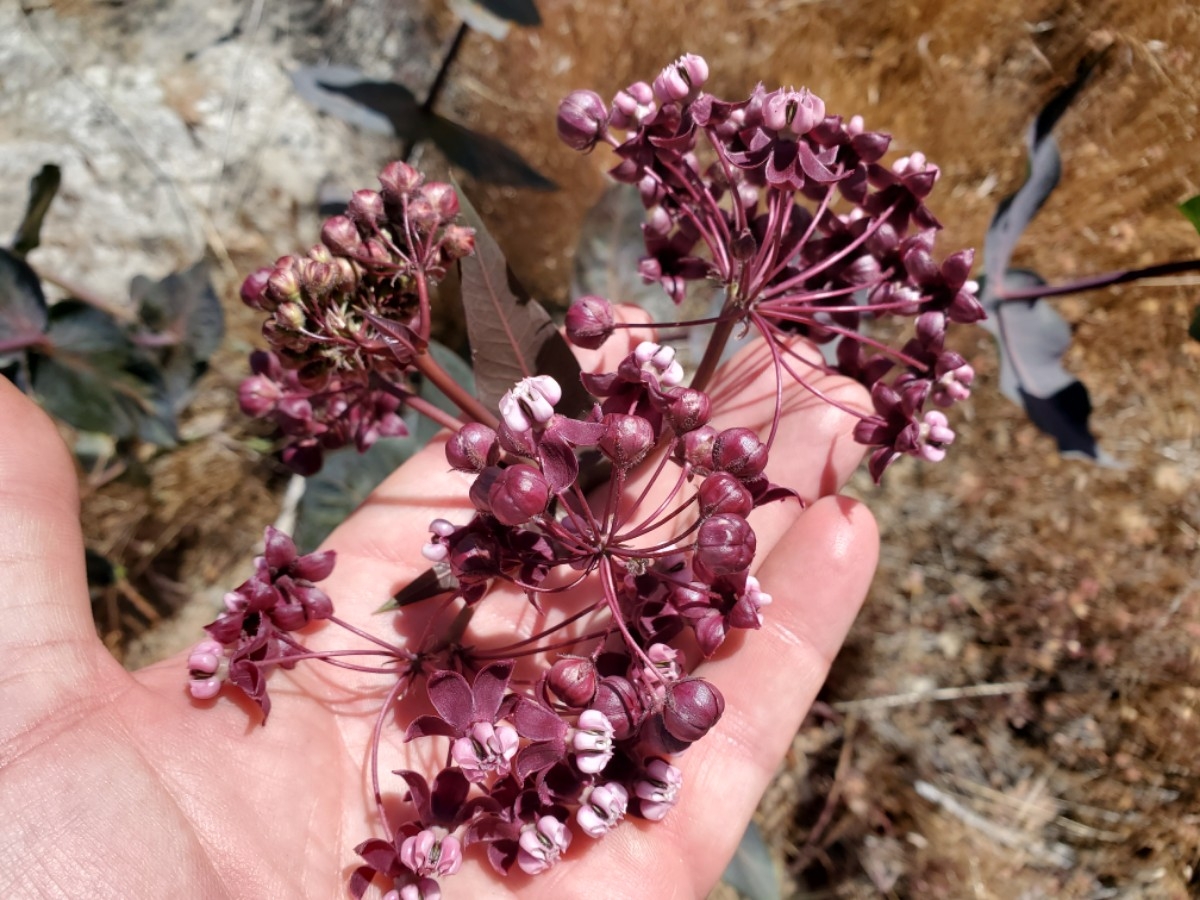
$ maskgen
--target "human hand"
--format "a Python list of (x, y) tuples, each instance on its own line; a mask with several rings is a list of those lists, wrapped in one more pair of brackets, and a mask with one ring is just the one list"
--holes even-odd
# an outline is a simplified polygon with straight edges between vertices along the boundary
[[(89, 609), (73, 466), (52, 424), (5, 381), (0, 386), (0, 518), (3, 627), (0, 631), (0, 842), (0, 895), (7, 897), (157, 897), (172, 892), (202, 897), (344, 897), (348, 875), (359, 863), (351, 848), (379, 829), (364, 759), (382, 692), (380, 678), (311, 664), (271, 676), (272, 721), (261, 729), (250, 706), (228, 689), (210, 705), (190, 700), (181, 657), (127, 674), (96, 639)], [(878, 538), (867, 510), (833, 494), (858, 463), (862, 450), (848, 438), (855, 420), (791, 385), (767, 472), (813, 502), (803, 512), (795, 501), (769, 504), (750, 516), (759, 542), (755, 574), (775, 599), (763, 625), (736, 654), (720, 653), (699, 670), (725, 694), (726, 714), (708, 736), (679, 759), (686, 786), (678, 806), (659, 824), (629, 819), (594, 847), (580, 837), (559, 865), (533, 879), (515, 872), (503, 881), (475, 856), (445, 886), (446, 897), (702, 897), (714, 885), (815, 694), (865, 594), (876, 560)], [(329, 540), (340, 556), (334, 575), (324, 584), (341, 618), (371, 631), (388, 623), (372, 613), (388, 595), (429, 566), (420, 556), (430, 519), (464, 517), (463, 476), (447, 471), (440, 441), (399, 469)], [(776, 387), (760, 345), (742, 354), (713, 390), (717, 426), (770, 422)], [(385, 743), (383, 770), (429, 767), (429, 741)], [(527, 606), (498, 604), (507, 631), (532, 631), (535, 613)], [(821, 389), (862, 404), (858, 389), (838, 378), (817, 379)], [(415, 637), (422, 615), (396, 615), (396, 640)], [(316, 648), (333, 647), (333, 629), (316, 627), (306, 643)], [(474, 624), (483, 632), (500, 627), (479, 614)], [(386, 790), (402, 795), (398, 778)]]

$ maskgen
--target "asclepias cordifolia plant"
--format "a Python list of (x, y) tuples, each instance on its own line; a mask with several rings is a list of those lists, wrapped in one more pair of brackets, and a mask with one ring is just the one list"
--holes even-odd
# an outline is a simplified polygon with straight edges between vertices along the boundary
[[(889, 137), (833, 115), (809, 91), (755, 89), (747, 99), (729, 103), (704, 92), (707, 64), (691, 54), (666, 67), (652, 84), (633, 83), (607, 104), (594, 92), (574, 92), (559, 106), (558, 134), (579, 152), (607, 143), (619, 161), (611, 174), (638, 186), (648, 212), (641, 274), (681, 301), (690, 282), (712, 279), (724, 288), (724, 305), (709, 318), (671, 325), (712, 329), (706, 352), (690, 379), (671, 347), (645, 340), (608, 371), (582, 373), (544, 310), (512, 288), (497, 249), (455, 190), (397, 162), (383, 169), (379, 191), (359, 191), (306, 255), (284, 257), (246, 279), (242, 297), (269, 317), (240, 400), (247, 413), (274, 421), (285, 435), (284, 459), (299, 473), (314, 472), (326, 451), (404, 432), (406, 409), (428, 415), (447, 428), (446, 464), (461, 474), (473, 513), (462, 522), (434, 519), (423, 552), (433, 568), (385, 605), (406, 617), (424, 603), (420, 640), (396, 644), (393, 630), (373, 634), (340, 619), (320, 584), (335, 566), (333, 550), (300, 555), (291, 539), (270, 527), (252, 577), (226, 596), (226, 607), (189, 658), (191, 694), (209, 700), (230, 685), (270, 713), (268, 677), (273, 669), (315, 661), (377, 676), (386, 687), (365, 757), (378, 814), (377, 833), (361, 842), (348, 890), (359, 898), (375, 883), (389, 900), (433, 899), (475, 846), (500, 874), (545, 872), (585, 836), (599, 839), (629, 815), (656, 822), (669, 814), (684, 785), (674, 758), (706, 735), (723, 715), (725, 698), (696, 668), (737, 632), (759, 628), (773, 598), (750, 572), (757, 548), (751, 512), (767, 504), (804, 502), (790, 486), (770, 481), (770, 462), (788, 380), (859, 419), (854, 438), (870, 447), (875, 478), (900, 454), (938, 461), (955, 436), (941, 410), (969, 395), (972, 368), (945, 345), (946, 328), (980, 319), (967, 251), (937, 261), (932, 250), (938, 221), (925, 205), (939, 171), (918, 153), (884, 166)], [(763, 436), (750, 427), (710, 425), (718, 360), (730, 335), (752, 328), (764, 337), (775, 374), (774, 422)], [(477, 397), (460, 388), (429, 354), (433, 287), (458, 265), (476, 360)], [(516, 590), (544, 617), (532, 635), (472, 637), (471, 620), (493, 599)], [(598, 348), (627, 323), (604, 297), (581, 297), (567, 313), (566, 337), (580, 348)], [(442, 764), (435, 773), (398, 769), (389, 788), (406, 791), (410, 812), (401, 818), (385, 800), (387, 738), (393, 731), (430, 747)], [(822, 392), (817, 375), (847, 374), (869, 388), (873, 411), (859, 411)], [(367, 648), (312, 651), (303, 640), (313, 622), (348, 631)], [(865, 331), (869, 321), (914, 319), (912, 334), (897, 347)], [(436, 385), (461, 412), (450, 416), (418, 393), (417, 383)], [(425, 713), (401, 722), (395, 712), (408, 696), (429, 701)], [(800, 349), (801, 339), (836, 346), (825, 358)]]

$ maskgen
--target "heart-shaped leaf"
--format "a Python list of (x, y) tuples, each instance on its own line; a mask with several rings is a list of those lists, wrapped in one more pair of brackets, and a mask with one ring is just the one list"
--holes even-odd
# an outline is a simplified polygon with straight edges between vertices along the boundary
[(476, 394), (485, 405), (495, 410), (502, 395), (523, 378), (542, 373), (554, 377), (564, 392), (557, 410), (566, 415), (576, 415), (589, 407), (590, 399), (580, 381), (578, 363), (545, 309), (528, 295), (512, 275), (501, 251), (474, 208), (460, 189), (459, 193), (463, 220), (476, 230), (476, 253), (460, 261), (463, 303), (476, 374)]
[(57, 192), (61, 182), (61, 169), (55, 164), (46, 164), (30, 182), (30, 197), (23, 220), (14, 239), (12, 247), (14, 252), (23, 257), (39, 245), (41, 225)]

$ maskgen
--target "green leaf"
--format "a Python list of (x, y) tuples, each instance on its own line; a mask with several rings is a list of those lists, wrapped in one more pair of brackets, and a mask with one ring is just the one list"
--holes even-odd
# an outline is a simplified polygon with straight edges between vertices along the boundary
[(22, 258), (38, 246), (40, 241), (40, 228), (61, 183), (61, 169), (55, 164), (46, 164), (30, 182), (30, 197), (23, 220), (14, 239), (13, 251)]
[(1179, 205), (1180, 211), (1188, 220), (1199, 233), (1200, 231), (1200, 194), (1190, 198)]

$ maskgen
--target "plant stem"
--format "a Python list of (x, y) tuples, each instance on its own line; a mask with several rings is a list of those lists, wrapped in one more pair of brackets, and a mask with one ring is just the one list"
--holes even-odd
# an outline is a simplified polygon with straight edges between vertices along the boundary
[(1006, 291), (997, 294), (997, 298), (1002, 302), (1012, 302), (1067, 295), (1096, 289), (1143, 279), (1200, 270), (1200, 258), (1154, 265), (1138, 269), (1120, 270), (1087, 277), (1055, 286), (1045, 285)]
[(714, 327), (704, 354), (690, 385), (693, 389), (704, 390), (718, 367), (722, 354), (738, 318), (736, 314), (735, 302), (731, 294), (726, 300), (719, 320)]
[(446, 412), (424, 398), (415, 395), (409, 397), (404, 401), (405, 405), (428, 418), (443, 427), (456, 431), (461, 428), (462, 423)]
[(499, 423), (497, 416), (490, 412), (481, 402), (471, 395), (460, 385), (427, 353), (422, 353), (416, 356), (414, 367), (437, 388), (467, 416), (472, 420), (496, 428)]

